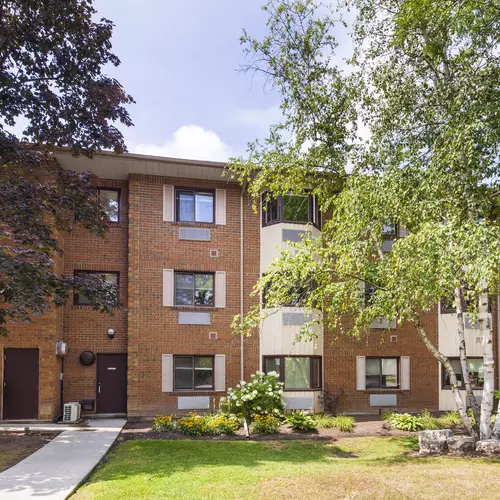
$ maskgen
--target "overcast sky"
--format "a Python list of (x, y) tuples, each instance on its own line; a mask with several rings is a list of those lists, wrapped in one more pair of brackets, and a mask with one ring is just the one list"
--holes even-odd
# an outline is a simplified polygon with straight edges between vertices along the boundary
[(252, 80), (251, 76), (235, 71), (245, 58), (239, 40), (244, 27), (251, 34), (260, 38), (266, 34), (266, 17), (261, 8), (263, 0), (113, 0), (95, 0), (99, 15), (112, 19), (115, 24), (113, 36), (113, 50), (123, 63), (118, 67), (110, 69), (109, 74), (117, 78), (137, 102), (129, 108), (135, 127), (122, 128), (130, 152), (197, 159), (226, 160), (229, 156), (243, 154), (249, 141), (265, 136), (270, 124), (279, 120), (279, 96), (269, 90), (264, 91), (261, 80)]

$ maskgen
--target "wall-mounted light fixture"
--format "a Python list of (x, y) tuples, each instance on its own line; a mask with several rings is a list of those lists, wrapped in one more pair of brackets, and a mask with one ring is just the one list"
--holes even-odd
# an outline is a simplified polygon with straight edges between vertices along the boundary
[(113, 339), (115, 334), (115, 330), (111, 328), (110, 327), (107, 331), (107, 334), (109, 339)]

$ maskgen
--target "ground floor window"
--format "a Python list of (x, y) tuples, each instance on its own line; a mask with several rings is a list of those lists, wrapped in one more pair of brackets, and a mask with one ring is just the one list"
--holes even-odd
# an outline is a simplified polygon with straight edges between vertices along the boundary
[(318, 356), (272, 356), (264, 357), (264, 371), (267, 373), (272, 371), (277, 372), (280, 376), (280, 381), (284, 383), (284, 390), (300, 390), (317, 389), (321, 388), (321, 358)]
[(174, 390), (213, 390), (214, 386), (214, 356), (174, 356)]
[(395, 357), (388, 358), (376, 357), (366, 357), (366, 388), (399, 388), (399, 358)]
[[(483, 358), (468, 358), (467, 363), (471, 384), (473, 388), (482, 389), (484, 384), (484, 375)], [(460, 387), (465, 387), (463, 380), (462, 370), (460, 360), (459, 358), (450, 358), (449, 359), (457, 377), (458, 385)], [(442, 385), (444, 389), (451, 389), (450, 378), (443, 365), (442, 367), (442, 379), (443, 383)]]

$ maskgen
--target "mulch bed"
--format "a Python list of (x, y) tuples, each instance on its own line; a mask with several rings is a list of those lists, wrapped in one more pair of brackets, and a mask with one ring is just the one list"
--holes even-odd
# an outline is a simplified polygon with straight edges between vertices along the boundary
[[(288, 426), (282, 426), (281, 433), (272, 435), (265, 435), (251, 434), (250, 439), (255, 441), (278, 440), (305, 440), (334, 441), (342, 438), (376, 436), (407, 436), (412, 434), (405, 431), (394, 429), (388, 429), (384, 422), (378, 419), (374, 421), (372, 416), (372, 420), (357, 421), (353, 433), (341, 432), (335, 429), (319, 429), (309, 432), (295, 432)], [(246, 439), (242, 428), (233, 436), (207, 436), (193, 437), (174, 432), (157, 432), (151, 430), (152, 422), (152, 420), (129, 420), (122, 431), (118, 439), (119, 441), (134, 440), (221, 440), (234, 441)]]
[(41, 448), (59, 434), (58, 432), (40, 432), (40, 433), (32, 431), (28, 434), (21, 432), (0, 432), (0, 453), (5, 452), (20, 452), (18, 453), (12, 453), (13, 460), (0, 460), (0, 472), (12, 466)]

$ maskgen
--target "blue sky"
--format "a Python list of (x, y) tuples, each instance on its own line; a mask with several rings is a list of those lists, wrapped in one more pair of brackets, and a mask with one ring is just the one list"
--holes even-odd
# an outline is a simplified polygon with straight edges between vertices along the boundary
[(130, 152), (197, 159), (225, 160), (232, 155), (239, 155), (245, 152), (247, 142), (266, 135), (269, 125), (279, 119), (279, 96), (268, 89), (264, 91), (262, 81), (236, 71), (245, 58), (239, 40), (243, 27), (251, 34), (260, 38), (266, 34), (266, 17), (260, 0), (130, 0), (96, 0), (95, 4), (99, 15), (111, 19), (115, 24), (113, 39), (113, 50), (123, 63), (117, 68), (110, 68), (108, 73), (119, 80), (136, 101), (129, 109), (135, 127), (122, 128)]

